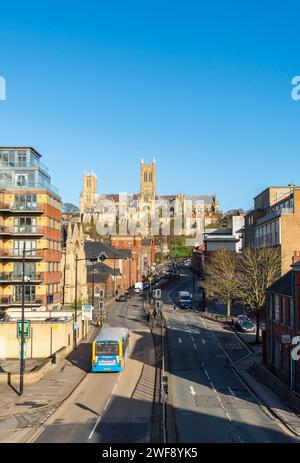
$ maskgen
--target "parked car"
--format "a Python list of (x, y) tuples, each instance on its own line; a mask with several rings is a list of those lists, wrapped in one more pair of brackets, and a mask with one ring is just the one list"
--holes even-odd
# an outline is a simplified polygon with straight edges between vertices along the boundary
[(117, 296), (115, 300), (118, 302), (123, 302), (127, 301), (128, 297), (126, 294), (122, 294), (118, 296)]
[(255, 332), (255, 326), (253, 322), (249, 319), (247, 320), (243, 320), (240, 324), (240, 331), (248, 333)]
[(242, 322), (245, 321), (249, 320), (251, 321), (248, 316), (244, 315), (238, 315), (238, 316), (235, 322), (235, 326), (239, 329)]

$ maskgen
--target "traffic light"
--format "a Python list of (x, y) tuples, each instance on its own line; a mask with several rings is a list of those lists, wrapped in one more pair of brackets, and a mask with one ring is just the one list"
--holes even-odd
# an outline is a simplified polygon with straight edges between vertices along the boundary
[(160, 311), (162, 308), (162, 301), (160, 300), (156, 300), (155, 303), (155, 307), (157, 311)]
[(100, 301), (99, 304), (99, 309), (100, 311), (104, 311), (104, 301)]
[(153, 297), (157, 299), (161, 299), (161, 289), (154, 289), (153, 292)]
[(99, 297), (101, 301), (104, 300), (104, 296), (105, 294), (103, 289), (100, 289), (99, 292)]

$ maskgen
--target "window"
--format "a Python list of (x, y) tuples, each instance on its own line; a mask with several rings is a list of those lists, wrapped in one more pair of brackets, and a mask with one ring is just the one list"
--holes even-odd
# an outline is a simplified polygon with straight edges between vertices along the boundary
[(27, 232), (36, 232), (36, 218), (26, 217), (19, 217), (14, 219), (14, 232), (22, 232), (20, 233)]
[(273, 299), (274, 299), (272, 293), (269, 293), (269, 318), (272, 319)]
[[(25, 302), (30, 301), (34, 301), (36, 293), (36, 286), (25, 285)], [(15, 286), (14, 291), (15, 300), (18, 301), (22, 302), (22, 286)]]
[(144, 172), (144, 181), (147, 182), (148, 181), (148, 177), (147, 172)]
[(278, 370), (280, 367), (280, 359), (281, 355), (280, 354), (280, 350), (281, 344), (276, 340), (274, 340), (274, 365)]
[(280, 299), (278, 295), (275, 295), (274, 298), (274, 319), (275, 321), (279, 321), (279, 313)]
[(119, 343), (114, 341), (109, 341), (105, 342), (104, 340), (103, 342), (99, 341), (101, 342), (96, 342), (96, 355), (119, 355)]
[(286, 298), (282, 297), (281, 312), (281, 318), (280, 320), (282, 324), (285, 324), (285, 320), (286, 316), (285, 317), (286, 303)]
[(289, 327), (291, 327), (293, 322), (292, 315), (292, 310), (291, 301), (289, 297), (286, 302), (287, 308), (287, 322)]
[(19, 174), (17, 175), (16, 176), (16, 186), (20, 187), (25, 186), (27, 186), (28, 182), (28, 176), (25, 174)]
[[(36, 241), (34, 240), (26, 240), (25, 243), (26, 256), (35, 256), (36, 254)], [(15, 240), (14, 243), (14, 255), (17, 256), (22, 256), (23, 251), (24, 241), (22, 240)]]
[(26, 166), (26, 162), (27, 158), (26, 152), (18, 152), (17, 157), (18, 162), (18, 166)]

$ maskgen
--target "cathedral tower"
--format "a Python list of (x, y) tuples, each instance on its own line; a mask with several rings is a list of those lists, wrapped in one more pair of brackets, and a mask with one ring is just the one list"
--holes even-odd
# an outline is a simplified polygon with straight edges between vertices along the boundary
[(154, 158), (152, 164), (146, 164), (142, 158), (140, 168), (140, 195), (141, 199), (147, 202), (152, 201), (150, 200), (155, 200), (156, 196), (156, 163)]
[(88, 209), (92, 209), (94, 205), (95, 196), (97, 193), (97, 176), (93, 172), (91, 173), (85, 173), (83, 179), (83, 189), (80, 195), (80, 213), (82, 214), (88, 210)]

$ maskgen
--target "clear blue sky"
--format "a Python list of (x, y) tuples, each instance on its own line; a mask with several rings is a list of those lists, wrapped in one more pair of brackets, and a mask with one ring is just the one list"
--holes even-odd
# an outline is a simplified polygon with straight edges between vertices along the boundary
[(43, 154), (43, 162), (49, 167), (53, 182), (58, 186), (64, 201), (78, 203), (84, 169), (98, 172), (100, 192), (139, 191), (139, 161), (143, 154), (145, 161), (157, 160), (157, 189), (160, 194), (183, 192), (191, 194), (217, 194), (223, 209), (251, 207), (253, 196), (270, 184), (279, 185), (293, 181), (300, 183), (300, 155), (299, 143), (300, 103), (291, 99), (291, 78), (300, 74), (299, 2), (295, 1), (173, 1), (155, 0), (123, 1), (23, 1), (3, 0), (0, 9), (0, 75), (5, 77), (7, 84), (7, 100), (0, 103), (0, 145), (32, 145)]

